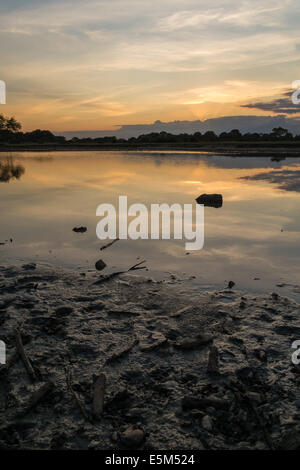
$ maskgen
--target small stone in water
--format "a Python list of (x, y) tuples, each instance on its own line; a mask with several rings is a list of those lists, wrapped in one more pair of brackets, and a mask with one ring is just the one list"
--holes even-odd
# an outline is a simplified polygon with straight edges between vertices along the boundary
[(107, 265), (106, 264), (101, 258), (100, 260), (98, 260), (95, 264), (96, 269), (99, 271), (103, 270)]

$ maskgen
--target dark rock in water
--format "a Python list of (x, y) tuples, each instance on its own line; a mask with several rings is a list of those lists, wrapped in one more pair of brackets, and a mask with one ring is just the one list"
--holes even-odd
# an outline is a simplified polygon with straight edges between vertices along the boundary
[(85, 233), (87, 231), (87, 227), (82, 226), (80, 227), (74, 227), (73, 230), (75, 233)]
[(122, 443), (127, 447), (133, 448), (138, 447), (139, 447), (142, 442), (143, 442), (145, 435), (143, 430), (139, 429), (128, 428), (128, 429), (123, 432), (120, 437)]
[(203, 204), (204, 206), (218, 208), (222, 207), (223, 203), (223, 198), (221, 194), (203, 194), (196, 198), (196, 202), (199, 204)]
[(182, 340), (179, 342), (175, 343), (175, 347), (182, 350), (191, 350), (204, 347), (213, 341), (213, 337), (205, 335), (199, 335), (198, 337), (186, 338)]
[(103, 270), (107, 265), (106, 264), (101, 258), (100, 260), (98, 260), (95, 264), (95, 268), (99, 271)]
[(30, 263), (22, 265), (22, 268), (26, 270), (35, 270), (36, 268), (36, 263)]

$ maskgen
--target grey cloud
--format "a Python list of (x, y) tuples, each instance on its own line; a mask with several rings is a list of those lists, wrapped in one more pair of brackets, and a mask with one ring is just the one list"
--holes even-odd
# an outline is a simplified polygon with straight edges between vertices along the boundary
[(268, 102), (258, 102), (246, 104), (240, 106), (249, 109), (258, 109), (264, 111), (270, 111), (274, 113), (281, 114), (295, 114), (300, 113), (300, 106), (293, 104), (291, 94), (292, 96), (292, 92), (286, 92), (283, 98), (279, 98)]

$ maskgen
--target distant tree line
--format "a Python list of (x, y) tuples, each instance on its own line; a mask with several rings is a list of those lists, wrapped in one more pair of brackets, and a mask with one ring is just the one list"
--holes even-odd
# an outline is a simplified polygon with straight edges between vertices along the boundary
[(178, 134), (173, 134), (166, 132), (155, 132), (125, 139), (112, 136), (92, 138), (82, 138), (74, 137), (68, 141), (64, 136), (57, 136), (48, 130), (42, 130), (38, 129), (30, 132), (21, 132), (22, 125), (13, 117), (7, 118), (0, 114), (0, 145), (12, 145), (25, 144), (30, 145), (41, 144), (45, 145), (49, 144), (72, 145), (76, 144), (81, 145), (100, 145), (125, 146), (123, 145), (135, 146), (153, 144), (174, 144), (221, 143), (230, 142), (234, 143), (243, 142), (277, 142), (286, 141), (295, 142), (300, 141), (300, 135), (294, 135), (287, 130), (281, 127), (273, 128), (272, 132), (268, 133), (246, 133), (242, 134), (238, 129), (234, 129), (229, 132), (223, 132), (218, 135), (212, 131), (208, 131), (204, 133), (198, 132), (191, 134), (184, 133)]

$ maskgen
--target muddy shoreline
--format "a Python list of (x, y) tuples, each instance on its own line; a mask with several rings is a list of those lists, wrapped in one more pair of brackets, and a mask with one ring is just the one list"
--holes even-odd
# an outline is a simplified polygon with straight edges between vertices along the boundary
[(0, 146), (0, 153), (37, 152), (65, 152), (96, 151), (110, 151), (141, 152), (170, 152), (174, 151), (197, 152), (208, 154), (235, 157), (255, 157), (260, 156), (265, 157), (269, 157), (277, 156), (278, 158), (293, 157), (300, 157), (300, 146), (297, 144), (282, 144), (280, 145), (275, 143), (269, 145), (265, 144), (253, 145), (199, 145), (165, 145), (155, 144), (147, 146), (148, 145), (118, 145), (114, 146), (110, 145), (103, 145), (99, 146), (95, 145), (67, 145), (63, 146), (59, 145), (38, 145), (32, 146), (28, 145), (20, 146), (16, 145), (6, 146)]
[(236, 288), (200, 293), (187, 293), (182, 286), (172, 287), (143, 275), (125, 274), (96, 285), (98, 273), (77, 273), (49, 266), (28, 264), (23, 266), (0, 266), (0, 338), (7, 345), (7, 364), (0, 366), (0, 449), (143, 449), (147, 450), (198, 449), (300, 449), (300, 368), (292, 363), (292, 342), (300, 338), (300, 308), (297, 303), (276, 293), (255, 296), (242, 294)]

